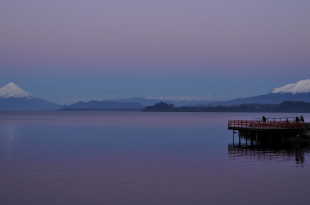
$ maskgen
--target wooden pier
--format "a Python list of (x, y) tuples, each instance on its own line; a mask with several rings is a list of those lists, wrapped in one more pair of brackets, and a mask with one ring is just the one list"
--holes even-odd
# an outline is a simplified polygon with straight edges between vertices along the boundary
[[(310, 123), (306, 123), (295, 117), (286, 117), (284, 118), (267, 118), (248, 120), (228, 120), (228, 129), (233, 130), (232, 143), (228, 145), (228, 153), (230, 157), (240, 157), (244, 156), (249, 157), (253, 157), (264, 160), (266, 159), (271, 160), (274, 156), (277, 160), (281, 155), (284, 158), (295, 158), (296, 164), (301, 165), (305, 162), (305, 155), (304, 153), (310, 149)], [(238, 130), (238, 137), (236, 142), (235, 140), (235, 136)]]
[(269, 136), (280, 136), (284, 137), (291, 136), (308, 136), (310, 133), (310, 123), (306, 123), (294, 117), (286, 117), (282, 118), (267, 118), (263, 119), (243, 120), (228, 120), (228, 130), (239, 131), (239, 134), (246, 135), (256, 136), (260, 135)]

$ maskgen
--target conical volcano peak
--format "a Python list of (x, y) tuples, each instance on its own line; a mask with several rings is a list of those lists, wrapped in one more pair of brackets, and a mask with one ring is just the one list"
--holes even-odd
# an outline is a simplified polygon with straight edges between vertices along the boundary
[(34, 96), (24, 90), (14, 83), (12, 81), (5, 86), (1, 88), (0, 89), (0, 98), (8, 98), (12, 97), (17, 98), (27, 97), (29, 98)]
[(276, 88), (271, 92), (275, 94), (278, 93), (290, 93), (294, 94), (303, 93), (310, 93), (310, 79), (305, 79), (307, 80), (302, 80), (295, 83), (289, 84), (286, 85), (278, 88)]
[(3, 86), (11, 89), (18, 89), (22, 90), (20, 87), (13, 82), (9, 82), (6, 86)]

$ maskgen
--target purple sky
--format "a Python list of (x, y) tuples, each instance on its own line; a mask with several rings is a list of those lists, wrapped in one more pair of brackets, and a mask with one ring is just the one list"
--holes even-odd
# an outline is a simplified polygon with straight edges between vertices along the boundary
[(85, 100), (106, 98), (137, 97), (171, 97), (190, 96), (196, 98), (227, 99), (268, 93), (275, 87), (309, 78), (310, 72), (310, 0), (261, 0), (257, 1), (241, 0), (111, 0), (24, 0), (0, 0), (0, 67), (1, 71), (0, 86), (13, 81), (33, 94), (55, 102), (66, 103), (81, 99)]

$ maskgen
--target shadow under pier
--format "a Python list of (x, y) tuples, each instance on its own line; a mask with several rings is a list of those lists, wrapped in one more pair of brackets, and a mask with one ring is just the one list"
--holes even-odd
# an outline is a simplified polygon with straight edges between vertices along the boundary
[(267, 135), (262, 133), (255, 133), (239, 132), (239, 134), (234, 130), (233, 135), (232, 144), (228, 144), (228, 153), (229, 157), (233, 158), (240, 157), (249, 157), (260, 160), (280, 160), (278, 159), (287, 160), (295, 160), (296, 164), (303, 165), (305, 161), (305, 153), (310, 151), (310, 141), (295, 135), (283, 135), (280, 133), (268, 133)]

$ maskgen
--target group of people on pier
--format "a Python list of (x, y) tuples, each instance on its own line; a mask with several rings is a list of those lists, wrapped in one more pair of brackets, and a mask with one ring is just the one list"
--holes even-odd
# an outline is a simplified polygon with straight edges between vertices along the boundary
[(297, 116), (296, 115), (295, 122), (304, 122), (304, 118), (301, 114), (300, 118)]
[[(296, 123), (300, 122), (304, 122), (304, 117), (301, 115), (300, 117), (296, 116), (294, 119), (294, 122), (298, 122)], [(264, 124), (267, 120), (268, 119), (264, 116), (262, 116), (262, 122), (264, 122)], [(289, 122), (288, 118), (286, 118), (286, 122), (288, 123)]]

